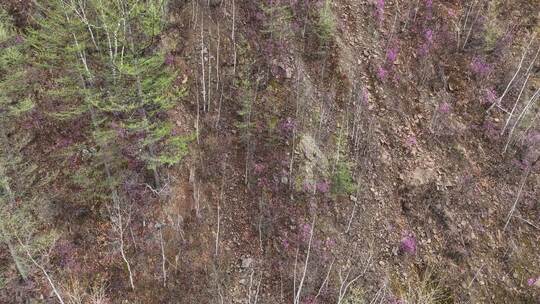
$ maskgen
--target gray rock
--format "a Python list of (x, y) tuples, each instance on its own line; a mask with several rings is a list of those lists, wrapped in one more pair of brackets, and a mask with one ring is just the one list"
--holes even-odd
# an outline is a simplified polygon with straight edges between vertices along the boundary
[(317, 144), (314, 138), (308, 134), (303, 134), (299, 144), (299, 150), (302, 152), (306, 159), (303, 166), (304, 176), (305, 181), (313, 183), (317, 181), (315, 179), (317, 175), (322, 175), (328, 172), (328, 166), (329, 168), (328, 160)]
[(241, 267), (244, 268), (249, 268), (253, 263), (253, 258), (247, 257), (246, 258), (242, 258), (241, 263)]

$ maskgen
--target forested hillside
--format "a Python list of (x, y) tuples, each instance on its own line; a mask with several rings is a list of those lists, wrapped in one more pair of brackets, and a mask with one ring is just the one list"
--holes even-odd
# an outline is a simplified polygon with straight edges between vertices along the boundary
[(1, 0), (0, 15), (0, 303), (221, 303), (365, 304), (540, 303), (540, 2), (535, 0), (7, 0)]

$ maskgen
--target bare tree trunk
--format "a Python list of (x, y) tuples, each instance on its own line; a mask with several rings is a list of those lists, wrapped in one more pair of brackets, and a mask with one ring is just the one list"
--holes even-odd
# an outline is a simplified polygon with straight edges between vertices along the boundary
[(504, 152), (506, 152), (509, 145), (511, 141), (513, 133), (514, 133), (515, 129), (525, 114), (529, 109), (534, 102), (540, 95), (540, 87), (529, 100), (519, 115), (516, 119), (509, 133), (506, 145), (505, 144)]
[(505, 232), (509, 224), (517, 206), (522, 193), (522, 191), (525, 185), (531, 169), (529, 167), (522, 178), (522, 182), (515, 200), (513, 205), (507, 217), (507, 219), (503, 229)]
[(344, 299), (350, 286), (366, 273), (367, 270), (371, 263), (371, 260), (372, 256), (370, 255), (367, 261), (363, 271), (355, 277), (349, 281), (348, 279), (351, 272), (351, 268), (350, 267), (345, 278), (342, 278), (341, 270), (338, 272), (340, 281), (339, 295), (338, 296), (337, 304), (341, 304), (341, 303)]
[[(0, 235), (0, 239), (3, 239), (4, 243), (6, 243), (11, 256), (21, 277), (26, 281), (28, 277), (27, 271), (24, 266), (13, 245), (8, 234), (5, 229), (2, 223), (0, 221), (0, 226), (2, 235)], [(9, 202), (11, 206), (15, 206), (15, 198), (11, 189), (8, 180), (3, 185), (3, 190), (7, 195)], [(4, 126), (0, 125), (0, 132), (2, 136), (3, 146), (9, 151), (6, 153), (10, 154), (9, 142), (6, 135)], [(4, 164), (0, 164), (0, 178), (5, 178), (5, 169), (3, 165)]]
[(526, 56), (528, 52), (529, 48), (535, 39), (536, 36), (532, 36), (531, 40), (523, 52), (518, 68), (499, 99), (493, 103), (487, 111), (491, 111), (494, 107), (499, 105), (502, 100), (508, 92), (514, 81), (519, 73), (521, 69)]
[(166, 287), (167, 280), (166, 263), (166, 258), (164, 246), (163, 236), (162, 232), (162, 228), (160, 225), (159, 229), (160, 243), (162, 259), (162, 266), (163, 282), (163, 286)]
[[(295, 304), (300, 304), (301, 293), (303, 285), (307, 271), (307, 268), (309, 260), (313, 235), (314, 230), (315, 220), (313, 220), (311, 225), (310, 238), (308, 243), (308, 247), (302, 275), (298, 286), (298, 290), (295, 283), (295, 292), (293, 302)], [(295, 263), (295, 273), (294, 280), (296, 283), (296, 260)]]
[(16, 252), (15, 248), (9, 239), (9, 237), (5, 231), (3, 225), (2, 227), (2, 235), (4, 239), (4, 242), (7, 244), (9, 252), (15, 264), (17, 270), (23, 280), (26, 281), (28, 278), (27, 270), (25, 268), (24, 264), (23, 264), (21, 259)]
[(236, 13), (235, 0), (232, 0), (232, 25), (231, 38), (233, 45), (233, 77), (234, 77), (236, 73), (237, 55), (236, 45), (235, 32), (235, 23), (236, 23), (235, 19)]
[(132, 271), (131, 266), (127, 258), (125, 250), (124, 237), (124, 225), (122, 221), (122, 216), (120, 208), (120, 206), (116, 206), (116, 223), (117, 227), (116, 227), (118, 235), (119, 241), (119, 250), (121, 254), (121, 256), (126, 266), (128, 273), (130, 285), (133, 291), (134, 290), (135, 290), (133, 275)]
[(36, 267), (40, 269), (46, 278), (55, 295), (61, 304), (65, 303), (56, 286), (53, 282), (52, 279), (49, 274), (44, 267), (37, 262), (32, 256), (32, 255), (26, 246), (22, 243), (20, 239), (18, 241), (22, 248), (24, 248), (26, 254), (30, 260)]

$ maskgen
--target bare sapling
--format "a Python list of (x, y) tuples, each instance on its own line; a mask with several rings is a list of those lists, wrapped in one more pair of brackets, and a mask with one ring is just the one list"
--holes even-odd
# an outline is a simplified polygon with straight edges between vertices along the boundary
[(513, 106), (509, 113), (504, 126), (501, 131), (500, 135), (503, 135), (511, 120), (516, 109), (523, 92), (525, 88), (528, 83), (529, 79), (531, 75), (529, 73), (526, 77), (524, 82)]
[(508, 215), (504, 226), (503, 231), (507, 231), (506, 230), (511, 220), (516, 209), (524, 187), (528, 178), (529, 174), (531, 170), (531, 167), (528, 167), (524, 174), (522, 178), (522, 182), (518, 191), (518, 193), (510, 211)]
[(129, 283), (132, 290), (135, 290), (134, 277), (131, 265), (127, 257), (126, 251), (125, 236), (125, 229), (129, 226), (131, 218), (131, 210), (124, 211), (118, 200), (116, 200), (113, 207), (110, 211), (110, 217), (111, 223), (113, 230), (116, 234), (117, 241), (118, 245), (118, 249), (121, 255), (122, 259), (125, 264), (128, 273)]
[(525, 73), (525, 79), (523, 83), (522, 87), (518, 96), (511, 111), (510, 112), (505, 124), (501, 132), (501, 135), (503, 135), (512, 118), (523, 92), (526, 86), (531, 75), (531, 70), (540, 52), (540, 47), (539, 47), (533, 59), (530, 63)]
[(366, 263), (363, 270), (356, 276), (350, 279), (349, 278), (353, 267), (352, 266), (346, 271), (347, 273), (344, 278), (342, 272), (341, 268), (338, 272), (338, 274), (340, 281), (340, 285), (338, 297), (337, 302), (337, 304), (341, 304), (345, 297), (351, 285), (353, 284), (361, 277), (366, 273), (368, 269), (371, 264), (372, 255), (370, 254)]
[(466, 28), (471, 11), (473, 10), (476, 5), (476, 3), (479, 1), (475, 0), (474, 2), (470, 2), (470, 4), (465, 15), (465, 19), (463, 24), (461, 27), (461, 17), (460, 20), (460, 25), (458, 29), (458, 33), (457, 35), (458, 37), (457, 42), (457, 46), (459, 50), (459, 45), (460, 41), (459, 37), (461, 36), (462, 29), (465, 28)]
[(204, 38), (204, 24), (202, 20), (201, 21), (201, 31), (200, 40), (201, 42), (200, 49), (201, 71), (202, 75), (201, 82), (202, 88), (203, 108), (203, 112), (207, 112), (207, 100), (206, 79), (205, 74), (204, 53), (205, 49)]
[(200, 208), (200, 188), (196, 178), (195, 168), (191, 166), (190, 170), (189, 181), (192, 185), (193, 189), (193, 195), (194, 207), (196, 214), (196, 215), (199, 219), (201, 217)]
[[(465, 49), (467, 43), (469, 39), (472, 32), (474, 26), (478, 20), (481, 10), (482, 12), (482, 7), (478, 7), (476, 14), (474, 18), (471, 23), (463, 44), (462, 49)], [(466, 24), (465, 25), (466, 27)]]
[[(289, 165), (289, 186), (291, 190), (294, 186), (293, 169), (295, 155), (295, 151), (297, 131), (297, 127), (296, 122), (294, 125), (293, 123), (292, 134), (291, 157)], [(296, 102), (295, 121), (298, 121), (298, 117), (300, 108), (300, 85), (299, 87), (300, 79), (300, 72), (299, 68), (297, 72), (296, 91)], [(291, 194), (292, 196), (292, 191)]]
[(195, 128), (197, 144), (200, 145), (200, 107), (199, 88), (198, 81), (194, 81), (196, 82), (196, 87), (197, 91), (195, 95), (196, 95), (196, 115)]
[(335, 261), (335, 258), (333, 258), (332, 261), (328, 267), (328, 269), (325, 277), (315, 297), (316, 300), (320, 295), (321, 295), (323, 291), (328, 285), (328, 283), (330, 275), (333, 265)]
[(360, 193), (360, 187), (361, 189), (360, 181), (361, 181), (360, 177), (357, 177), (356, 194), (356, 195), (353, 200), (354, 203), (350, 218), (349, 219), (347, 227), (345, 231), (345, 233), (349, 233), (355, 214), (357, 206), (358, 200)]
[(167, 285), (167, 273), (166, 266), (167, 260), (165, 252), (165, 248), (163, 236), (163, 229), (164, 225), (160, 223), (157, 226), (159, 234), (160, 248), (161, 248), (162, 266), (163, 286), (166, 287)]
[(540, 96), (540, 88), (538, 89), (537, 89), (533, 95), (526, 104), (516, 119), (509, 133), (506, 145), (505, 144), (504, 152), (506, 152), (512, 139), (515, 129), (526, 113), (527, 113), (534, 103)]
[(231, 38), (233, 46), (233, 78), (234, 78), (236, 74), (237, 56), (237, 51), (235, 34), (236, 20), (235, 21), (236, 13), (235, 0), (232, 0), (232, 23)]
[(297, 251), (295, 260), (293, 282), (294, 297), (293, 302), (295, 304), (300, 304), (301, 294), (308, 268), (308, 264), (310, 256), (312, 240), (313, 240), (313, 236), (315, 224), (315, 219), (313, 219), (311, 226), (310, 236), (305, 260), (303, 270), (297, 287), (296, 282), (297, 267), (298, 249)]
[(257, 304), (259, 300), (259, 295), (260, 287), (262, 279), (262, 275), (260, 272), (257, 282), (255, 282), (254, 278), (255, 274), (255, 270), (253, 268), (250, 275), (250, 276), (248, 288), (248, 304)]
[(509, 82), (504, 91), (502, 95), (488, 108), (487, 112), (491, 111), (494, 107), (499, 106), (503, 99), (506, 95), (511, 87), (514, 81), (518, 75), (521, 70), (524, 61), (531, 45), (535, 39), (535, 35), (531, 39), (531, 40), (527, 46), (524, 50), (520, 61), (517, 69), (515, 73)]
[(48, 283), (56, 297), (61, 304), (65, 303), (59, 291), (53, 281), (51, 276), (42, 264), (37, 261), (33, 256), (29, 248), (22, 242), (20, 238), (16, 237), (21, 247), (24, 251), (28, 258), (44, 275)]

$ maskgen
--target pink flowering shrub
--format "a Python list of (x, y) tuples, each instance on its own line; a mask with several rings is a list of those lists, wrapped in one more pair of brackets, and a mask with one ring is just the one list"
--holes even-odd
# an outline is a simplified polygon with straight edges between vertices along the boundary
[(480, 79), (481, 79), (485, 78), (489, 76), (492, 70), (492, 66), (488, 63), (486, 62), (484, 58), (477, 56), (475, 56), (472, 60), (470, 66), (471, 70), (476, 77)]
[(389, 64), (393, 64), (397, 59), (399, 51), (398, 47), (394, 47), (388, 49), (386, 53), (387, 63)]
[(367, 106), (369, 102), (369, 92), (365, 86), (362, 90), (360, 98), (360, 103), (365, 106)]
[(175, 60), (174, 55), (170, 54), (167, 54), (164, 61), (165, 65), (170, 66), (174, 65)]
[(330, 189), (330, 183), (327, 181), (319, 181), (318, 183), (317, 181), (316, 187), (317, 191), (323, 194), (328, 193)]
[(408, 147), (412, 147), (417, 145), (417, 140), (415, 136), (411, 136), (406, 139), (406, 144)]
[(485, 121), (481, 127), (482, 131), (483, 131), (485, 136), (489, 139), (495, 140), (495, 139), (499, 138), (499, 133), (500, 133), (499, 129), (493, 122), (489, 121)]
[(415, 255), (417, 251), (417, 243), (416, 238), (412, 235), (406, 235), (401, 241), (399, 247), (400, 252), (412, 255)]
[(380, 26), (382, 24), (384, 20), (385, 2), (385, 0), (376, 0), (375, 7), (375, 17)]
[(389, 77), (391, 74), (395, 80), (397, 76), (394, 70), (394, 64), (398, 58), (399, 52), (399, 47), (397, 46), (397, 42), (392, 42), (390, 46), (386, 49), (385, 62), (377, 68), (377, 77), (381, 82), (385, 82)]
[(482, 104), (492, 105), (497, 99), (497, 95), (494, 89), (490, 88), (485, 90), (484, 97), (481, 101)]
[(292, 118), (290, 117), (288, 117), (279, 124), (279, 129), (283, 135), (291, 135), (296, 126), (296, 124)]
[(302, 304), (317, 304), (319, 303), (315, 297), (313, 296), (309, 296), (305, 298), (302, 302)]
[(261, 174), (265, 171), (266, 167), (265, 165), (260, 163), (256, 163), (254, 166), (254, 172), (256, 175), (260, 175)]
[(438, 108), (438, 112), (444, 114), (449, 114), (451, 111), (451, 106), (448, 102), (444, 101), (446, 102), (441, 103)]
[(388, 71), (382, 66), (378, 68), (377, 73), (377, 78), (382, 82), (384, 82), (386, 80), (388, 73)]
[(424, 57), (428, 56), (432, 49), (434, 44), (434, 34), (433, 30), (429, 29), (427, 29), (424, 33), (423, 38), (423, 42), (418, 49), (418, 54), (420, 57)]

